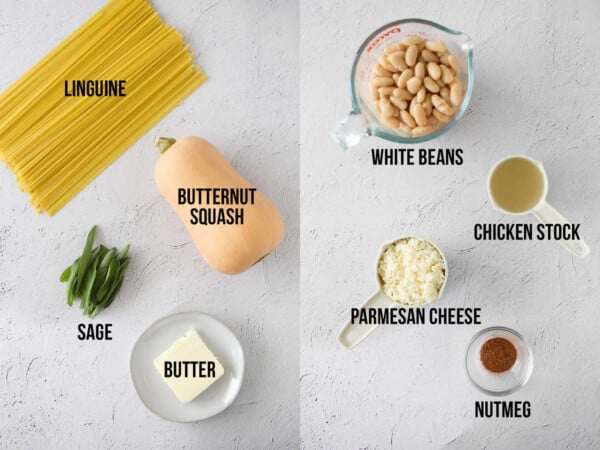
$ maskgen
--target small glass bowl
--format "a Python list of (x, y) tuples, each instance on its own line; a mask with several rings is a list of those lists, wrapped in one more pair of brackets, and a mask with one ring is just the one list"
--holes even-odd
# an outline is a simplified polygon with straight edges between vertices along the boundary
[[(497, 396), (507, 395), (514, 392), (524, 385), (530, 378), (533, 368), (533, 357), (529, 346), (523, 337), (517, 332), (509, 328), (497, 326), (488, 328), (479, 332), (472, 338), (467, 347), (465, 362), (467, 374), (474, 385), (481, 391), (487, 394)], [(494, 373), (484, 368), (480, 358), (481, 345), (493, 338), (504, 338), (515, 346), (517, 353), (517, 358), (511, 369), (501, 373)]]

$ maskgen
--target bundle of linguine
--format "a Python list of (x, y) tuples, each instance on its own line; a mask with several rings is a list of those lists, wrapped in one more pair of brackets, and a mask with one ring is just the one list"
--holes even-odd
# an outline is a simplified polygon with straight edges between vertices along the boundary
[[(53, 215), (69, 201), (171, 110), (204, 82), (207, 78), (193, 62), (193, 56), (179, 32), (165, 24), (146, 0), (112, 0), (48, 54), (0, 96), (0, 158), (15, 174), (20, 188), (28, 193), (36, 211)], [(81, 80), (124, 80), (124, 96), (66, 96), (66, 86)]]

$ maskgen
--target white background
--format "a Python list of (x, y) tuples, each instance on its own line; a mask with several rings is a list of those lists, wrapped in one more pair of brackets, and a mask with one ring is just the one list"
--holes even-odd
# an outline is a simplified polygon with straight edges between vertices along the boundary
[[(0, 448), (239, 448), (298, 447), (298, 329), (299, 325), (298, 278), (298, 10), (281, 2), (200, 2), (156, 0), (152, 2), (165, 21), (177, 27), (192, 47), (209, 80), (145, 136), (53, 218), (35, 214), (7, 168), (0, 167), (0, 383)], [(276, 252), (240, 276), (219, 275), (208, 268), (194, 248), (180, 220), (159, 194), (152, 175), (159, 154), (152, 144), (156, 134), (177, 137), (197, 135), (210, 139), (248, 180), (263, 191), (281, 210), (287, 227), (285, 240)], [(175, 311), (203, 311), (226, 323), (240, 339), (246, 358), (246, 374), (242, 389), (233, 406), (218, 416), (196, 424), (174, 424), (155, 417), (138, 399), (129, 376), (129, 354), (136, 339), (151, 323)], [(32, 2), (0, 1), (0, 91), (8, 86), (106, 2), (99, 0), (81, 2), (44, 0)], [(81, 251), (86, 234), (93, 224), (99, 224), (98, 243), (120, 246), (131, 242), (131, 262), (123, 288), (113, 305), (94, 320), (113, 324), (113, 342), (78, 342), (77, 323), (86, 322), (79, 309), (66, 306), (65, 286), (57, 281), (61, 272)]]
[[(424, 449), (598, 448), (600, 444), (600, 304), (598, 300), (600, 263), (599, 155), (600, 103), (598, 28), (600, 3), (584, 1), (509, 1), (497, 2), (416, 0), (353, 2), (304, 0), (301, 4), (301, 160), (302, 276), (301, 374), (302, 438), (306, 448), (373, 448)], [(349, 73), (355, 52), (366, 37), (377, 28), (398, 18), (422, 17), (468, 33), (474, 41), (475, 89), (468, 113), (452, 130), (426, 147), (465, 149), (465, 164), (457, 167), (372, 167), (369, 149), (392, 145), (373, 137), (345, 154), (330, 140), (329, 133), (350, 110)], [(432, 240), (444, 250), (449, 266), (449, 282), (438, 307), (482, 307), (482, 326), (382, 326), (352, 351), (344, 350), (335, 338), (351, 311), (375, 291), (374, 263), (381, 243), (403, 235), (418, 235)], [(591, 248), (591, 255), (580, 261), (555, 242), (475, 242), (472, 229), (475, 222), (518, 222), (517, 218), (502, 215), (490, 208), (485, 187), (488, 171), (498, 159), (514, 153), (523, 153), (544, 162), (550, 182), (549, 201), (569, 219), (582, 224), (581, 230)], [(462, 364), (468, 340), (481, 328), (500, 324), (519, 330), (531, 344), (536, 366), (529, 384), (504, 400), (531, 400), (532, 416), (528, 419), (474, 419), (474, 400), (495, 400), (480, 393), (470, 384)], [(533, 224), (533, 216), (520, 219)]]

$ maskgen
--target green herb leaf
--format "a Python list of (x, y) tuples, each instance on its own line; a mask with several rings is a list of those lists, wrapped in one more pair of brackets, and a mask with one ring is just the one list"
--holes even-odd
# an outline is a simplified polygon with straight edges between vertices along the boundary
[(102, 312), (102, 308), (98, 306), (97, 306), (93, 308), (93, 309), (89, 315), (90, 318), (94, 318), (101, 310)]
[(120, 262), (119, 276), (124, 275), (124, 273), (128, 266), (129, 265), (130, 257), (126, 257)]
[(120, 276), (117, 282), (113, 287), (109, 293), (102, 308), (106, 308), (111, 305), (114, 299), (118, 293), (121, 287), (124, 277)]
[(104, 268), (108, 269), (109, 266), (111, 262), (114, 258), (116, 253), (116, 248), (112, 247), (109, 251), (108, 250), (102, 259), (100, 264), (100, 268)]
[(116, 253), (116, 248), (111, 248), (113, 249), (108, 250), (102, 254), (97, 255), (100, 262), (98, 266), (96, 279), (94, 284), (93, 291), (96, 292), (100, 289), (106, 278), (109, 266), (111, 261), (113, 260)]
[(83, 283), (83, 288), (82, 299), (81, 303), (83, 304), (84, 311), (87, 311), (91, 303), (92, 290), (96, 276), (97, 269), (94, 263), (87, 272), (85, 276), (85, 279)]
[(130, 244), (127, 244), (119, 253), (117, 257), (120, 260), (124, 259), (126, 256), (130, 247)]
[(76, 284), (76, 293), (81, 294), (83, 287), (84, 278), (92, 253), (92, 249), (96, 232), (96, 226), (93, 226), (88, 235), (86, 241), (82, 255), (80, 258), (80, 264), (78, 270), (78, 281)]
[(106, 297), (103, 301), (102, 306), (104, 308), (108, 307), (113, 301), (120, 289), (124, 279), (125, 271), (128, 266), (130, 257), (125, 257), (123, 263), (120, 265), (117, 277)]
[(96, 231), (95, 225), (88, 234), (82, 255), (70, 266), (64, 270), (60, 277), (61, 282), (68, 281), (67, 290), (67, 302), (69, 306), (73, 306), (73, 299), (80, 298), (80, 306), (86, 316), (94, 317), (111, 304), (118, 292), (123, 282), (126, 269), (130, 259), (127, 255), (130, 245), (126, 245), (118, 253), (115, 247), (109, 249), (103, 245), (93, 248), (93, 244)]
[(114, 285), (117, 279), (119, 272), (120, 265), (117, 259), (113, 259), (110, 263), (106, 277), (103, 284), (97, 292), (98, 305), (101, 305), (105, 296), (109, 293), (110, 290)]
[(69, 306), (73, 305), (74, 294), (76, 278), (78, 272), (78, 268), (80, 263), (79, 257), (74, 263), (70, 272), (70, 276), (68, 281), (67, 290), (67, 302)]
[(60, 276), (60, 281), (62, 282), (66, 282), (70, 279), (72, 266), (70, 266), (66, 268)]

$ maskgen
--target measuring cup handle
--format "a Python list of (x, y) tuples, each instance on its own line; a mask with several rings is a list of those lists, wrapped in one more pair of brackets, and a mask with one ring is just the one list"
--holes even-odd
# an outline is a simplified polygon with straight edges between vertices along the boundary
[[(534, 216), (543, 224), (570, 224), (559, 212), (546, 202), (544, 202), (533, 211)], [(590, 251), (589, 247), (583, 239), (576, 239), (568, 240), (562, 239), (560, 242), (570, 251), (575, 255), (581, 258), (585, 257)]]
[[(376, 324), (354, 324), (349, 320), (338, 335), (338, 340), (345, 348), (350, 349), (357, 345), (371, 333), (377, 326)], [(391, 304), (390, 299), (380, 290), (379, 290), (371, 296), (360, 308), (362, 310), (369, 308), (389, 308)]]
[(371, 134), (371, 130), (367, 127), (363, 118), (359, 111), (352, 111), (348, 116), (341, 121), (331, 134), (332, 139), (344, 150), (347, 150), (356, 145), (365, 137)]

